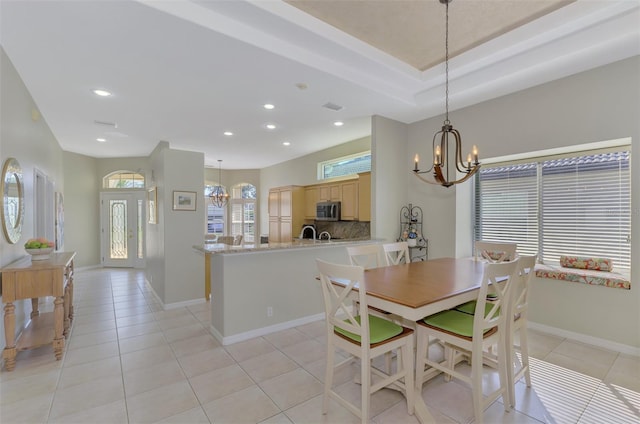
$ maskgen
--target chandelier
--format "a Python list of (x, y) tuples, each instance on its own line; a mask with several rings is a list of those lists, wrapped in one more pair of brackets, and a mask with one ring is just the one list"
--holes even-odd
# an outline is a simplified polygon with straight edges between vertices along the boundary
[(218, 208), (221, 208), (225, 206), (229, 198), (229, 194), (225, 192), (225, 191), (221, 184), (221, 164), (222, 160), (219, 159), (219, 172), (218, 185), (214, 186), (209, 196), (212, 205)]
[[(427, 183), (440, 185), (447, 187), (464, 182), (476, 173), (480, 167), (477, 147), (474, 145), (471, 152), (467, 157), (467, 161), (463, 163), (462, 156), (461, 136), (458, 130), (454, 129), (449, 119), (449, 7), (449, 3), (453, 0), (439, 0), (441, 3), (446, 5), (445, 47), (446, 103), (446, 110), (445, 119), (441, 130), (436, 133), (433, 138), (433, 158), (432, 167), (424, 171), (420, 171), (419, 166), (419, 158), (418, 154), (415, 155), (413, 172), (419, 179)], [(449, 156), (449, 142), (455, 142), (455, 153), (452, 159), (454, 161), (456, 170), (464, 175), (459, 179), (455, 181), (455, 171), (453, 171)], [(423, 177), (420, 174), (430, 173), (433, 172), (434, 181)], [(437, 142), (438, 136), (440, 139), (439, 145)], [(451, 171), (454, 175), (449, 175)]]

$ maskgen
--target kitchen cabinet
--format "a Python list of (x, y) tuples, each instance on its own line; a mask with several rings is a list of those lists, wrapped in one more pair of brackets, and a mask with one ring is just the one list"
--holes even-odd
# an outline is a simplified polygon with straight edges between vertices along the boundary
[(341, 201), (342, 194), (341, 189), (341, 183), (333, 183), (331, 184), (325, 184), (319, 186), (319, 202), (328, 201)]
[(269, 242), (288, 242), (292, 240), (294, 231), (301, 229), (304, 223), (305, 204), (304, 201), (304, 188), (300, 186), (288, 186), (270, 189), (268, 199), (269, 221)]
[(305, 220), (315, 220), (316, 216), (316, 205), (319, 201), (319, 191), (317, 186), (309, 186), (305, 188), (305, 193), (304, 197), (305, 201)]
[(348, 221), (352, 221), (358, 219), (358, 180), (350, 180), (352, 181), (347, 181), (340, 184), (341, 200), (341, 220)]
[(370, 171), (365, 173), (360, 173), (358, 181), (358, 221), (371, 221), (371, 175)]

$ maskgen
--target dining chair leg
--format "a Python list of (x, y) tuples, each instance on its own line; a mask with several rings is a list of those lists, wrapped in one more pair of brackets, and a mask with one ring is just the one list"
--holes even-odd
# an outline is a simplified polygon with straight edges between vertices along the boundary
[(335, 350), (329, 342), (329, 346), (327, 346), (327, 355), (325, 375), (324, 389), (322, 405), (322, 413), (325, 414), (328, 412), (329, 401), (331, 388), (332, 388), (334, 371), (335, 354)]
[(416, 393), (418, 394), (422, 393), (422, 388), (424, 381), (425, 369), (425, 365), (426, 367), (424, 352), (428, 357), (428, 342), (429, 336), (420, 331), (417, 331), (416, 342), (415, 372), (415, 379)]
[(472, 388), (472, 399), (475, 419), (477, 424), (482, 424), (483, 420), (483, 399), (482, 384), (483, 362), (482, 360), (483, 356), (482, 349), (474, 349), (471, 354), (472, 368), (471, 372), (472, 376), (472, 380), (471, 384)]
[(506, 342), (511, 342), (511, 338), (507, 335), (503, 337), (503, 341), (499, 343), (497, 348), (498, 352), (498, 368), (500, 384), (502, 388), (503, 405), (506, 412), (509, 412), (511, 408), (514, 404), (512, 395), (514, 386), (512, 381), (509, 378), (510, 375), (508, 369), (513, 370), (513, 352), (512, 347), (508, 346)]
[[(454, 363), (456, 355), (456, 350), (454, 349), (450, 346), (445, 344), (444, 347), (444, 355), (448, 369), (454, 369), (455, 363)], [(444, 376), (444, 380), (447, 382), (451, 381), (452, 377), (451, 374), (445, 373)]]
[(529, 362), (528, 340), (526, 330), (524, 327), (520, 329), (520, 344), (521, 362), (524, 369), (525, 382), (527, 387), (531, 387), (530, 367)]
[(369, 419), (370, 399), (371, 369), (371, 360), (368, 355), (364, 355), (361, 359), (361, 421), (363, 424), (367, 424)]

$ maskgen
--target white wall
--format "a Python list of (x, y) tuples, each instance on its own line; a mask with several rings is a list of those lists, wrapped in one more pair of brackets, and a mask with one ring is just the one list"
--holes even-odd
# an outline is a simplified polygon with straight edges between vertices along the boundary
[[(20, 77), (2, 48), (0, 48), (0, 168), (8, 158), (13, 157), (20, 163), (23, 172), (25, 211), (21, 238), (14, 244), (9, 243), (2, 232), (0, 235), (0, 268), (26, 255), (23, 246), (27, 239), (34, 237), (34, 172), (36, 168), (49, 177), (55, 184), (55, 191), (65, 192), (63, 169), (63, 152), (48, 126), (44, 117), (40, 115), (36, 105)], [(30, 301), (19, 301), (15, 303), (16, 335), (23, 329), (31, 309)], [(0, 340), (4, 340), (4, 326), (0, 325)]]
[(394, 241), (400, 236), (400, 209), (411, 200), (408, 191), (406, 182), (409, 172), (406, 166), (407, 148), (406, 150), (407, 125), (384, 117), (374, 116), (372, 120), (372, 165), (371, 184), (372, 206), (371, 231), (372, 237), (389, 241)]
[[(147, 224), (147, 277), (152, 287), (164, 305), (169, 307), (186, 302), (200, 299), (204, 300), (204, 258), (192, 249), (193, 245), (203, 245), (203, 227), (205, 208), (203, 188), (204, 174), (204, 153), (199, 153), (170, 149), (168, 143), (160, 143), (151, 156), (150, 164), (153, 171), (158, 197), (158, 225)], [(173, 210), (173, 191), (190, 191), (196, 193), (196, 211)]]

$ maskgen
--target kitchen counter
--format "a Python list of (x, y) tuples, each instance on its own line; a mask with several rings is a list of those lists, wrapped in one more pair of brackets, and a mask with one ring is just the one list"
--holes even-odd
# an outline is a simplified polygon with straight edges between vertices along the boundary
[(246, 244), (238, 246), (219, 244), (206, 244), (194, 247), (194, 251), (204, 256), (205, 276), (205, 296), (211, 303), (211, 332), (224, 346), (273, 332), (291, 328), (324, 318), (324, 307), (321, 287), (316, 279), (317, 273), (316, 259), (334, 263), (349, 264), (346, 246), (361, 244), (381, 244), (383, 240), (367, 238), (361, 239), (318, 240), (306, 239), (286, 243)]
[(358, 244), (379, 243), (381, 240), (367, 238), (365, 239), (344, 239), (324, 240), (302, 239), (295, 239), (290, 242), (266, 243), (245, 243), (241, 245), (230, 245), (219, 243), (205, 243), (201, 246), (193, 245), (194, 249), (206, 254), (231, 254), (238, 253), (263, 252), (277, 250), (291, 249), (329, 247), (351, 244)]

